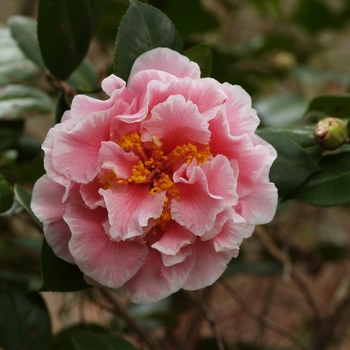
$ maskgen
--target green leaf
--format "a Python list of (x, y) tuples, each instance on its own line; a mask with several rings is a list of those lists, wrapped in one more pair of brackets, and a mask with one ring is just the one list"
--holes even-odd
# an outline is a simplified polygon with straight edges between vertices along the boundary
[(53, 346), (49, 349), (52, 350), (76, 350), (76, 348), (73, 343), (72, 337), (72, 333), (78, 330), (82, 331), (82, 330), (95, 333), (108, 333), (107, 329), (103, 328), (99, 325), (86, 323), (83, 323), (76, 325), (66, 328), (64, 328), (61, 332), (56, 335), (53, 341)]
[(283, 197), (296, 190), (309, 175), (320, 169), (315, 162), (310, 158), (301, 146), (291, 139), (277, 133), (267, 130), (259, 130), (257, 134), (271, 144), (276, 149), (278, 156), (271, 168), (270, 173), (270, 180), (275, 183), (276, 187), (278, 188), (279, 196)]
[(135, 0), (131, 0), (130, 6), (127, 11), (122, 21), (118, 32), (115, 50), (115, 55), (114, 59), (116, 76), (117, 75), (126, 81), (128, 78), (133, 64), (137, 57), (150, 50), (159, 47), (167, 47), (182, 53), (182, 46), (180, 38), (173, 24), (167, 16), (154, 7)]
[(41, 225), (41, 224), (39, 220), (36, 217), (30, 207), (31, 199), (31, 194), (20, 186), (19, 184), (15, 184), (14, 187), (14, 193), (17, 200), (28, 213), (36, 220), (39, 225), (40, 227)]
[(38, 11), (38, 35), (39, 43), (44, 63), (55, 77), (61, 80), (66, 80), (82, 61), (86, 54), (100, 15), (103, 9), (105, 0), (77, 0), (73, 1), (69, 0), (54, 1), (50, 0), (40, 0)]
[(307, 101), (302, 97), (296, 95), (288, 94), (283, 95), (274, 95), (262, 98), (254, 103), (254, 108), (256, 108), (259, 117), (264, 125), (266, 126), (283, 127), (294, 124), (301, 119), (307, 106)]
[(212, 54), (211, 45), (208, 43), (201, 43), (185, 51), (185, 55), (192, 61), (196, 62), (199, 66), (201, 71), (201, 77), (209, 77), (211, 72), (212, 62)]
[[(25, 121), (23, 119), (13, 120), (4, 120), (0, 119), (0, 150), (5, 150), (10, 148), (14, 148), (17, 142), (23, 131)], [(0, 101), (0, 105), (1, 107), (1, 103)]]
[(37, 36), (37, 21), (32, 18), (19, 15), (15, 15), (8, 19), (8, 23), (13, 37), (17, 42), (18, 45), (25, 55), (33, 62), (42, 70), (46, 69), (45, 65), (42, 59), (38, 41)]
[(328, 116), (340, 118), (350, 118), (350, 94), (342, 94), (340, 95), (331, 95), (319, 96), (312, 99), (308, 106), (306, 114), (313, 112), (320, 112)]
[(28, 293), (26, 281), (18, 276), (11, 274), (0, 273), (0, 330), (0, 347), (6, 350), (28, 349), (45, 350), (49, 349), (51, 342), (51, 327), (49, 315), (44, 302), (40, 294), (36, 292)]
[(14, 195), (13, 191), (10, 185), (2, 174), (0, 172), (0, 213), (2, 213), (10, 209), (13, 203), (13, 199)]
[(84, 331), (75, 331), (72, 335), (73, 342), (75, 346), (76, 350), (94, 350), (98, 349), (109, 350), (136, 350), (136, 348), (131, 344), (129, 342), (118, 336), (101, 334), (97, 334), (91, 333)]
[(42, 291), (50, 291), (63, 292), (78, 291), (86, 289), (92, 287), (86, 283), (84, 279), (83, 274), (76, 265), (73, 265), (64, 261), (56, 256), (44, 238), (41, 253), (41, 267), (42, 271), (43, 283), (39, 290)]
[(32, 77), (36, 75), (39, 71), (37, 67), (28, 59), (24, 55), (11, 35), (9, 28), (0, 28), (0, 53), (1, 51), (0, 60), (0, 86), (7, 85), (5, 84), (20, 82), (24, 80)]
[(88, 58), (85, 58), (75, 71), (69, 76), (66, 82), (71, 88), (77, 90), (81, 92), (89, 92), (97, 89), (98, 83), (99, 83), (97, 74)]
[(157, 4), (161, 11), (171, 18), (175, 26), (182, 37), (186, 37), (194, 33), (199, 33), (208, 31), (212, 30), (218, 27), (218, 22), (214, 15), (210, 11), (203, 8), (203, 3), (199, 0), (178, 0), (174, 1), (165, 1), (157, 3)]
[(23, 118), (29, 115), (42, 113), (44, 114), (52, 112), (53, 108), (53, 101), (46, 93), (34, 87), (17, 84), (13, 84), (0, 88), (0, 119), (8, 119)]
[(341, 152), (341, 153), (329, 155), (322, 158), (319, 164), (321, 171), (312, 175), (304, 182), (302, 186), (289, 196), (289, 198), (294, 198), (316, 206), (334, 206), (350, 202), (350, 152)]

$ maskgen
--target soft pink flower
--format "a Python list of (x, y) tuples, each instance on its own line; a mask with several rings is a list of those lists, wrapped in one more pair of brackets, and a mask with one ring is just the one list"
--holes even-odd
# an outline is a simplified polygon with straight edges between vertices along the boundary
[(157, 48), (142, 55), (135, 61), (127, 84), (113, 74), (103, 81), (102, 88), (111, 97), (104, 102), (80, 94), (74, 98), (71, 110), (65, 113), (61, 123), (50, 130), (43, 145), (45, 153), (44, 163), (47, 174), (38, 180), (33, 190), (32, 209), (44, 225), (45, 237), (55, 253), (62, 259), (79, 267), (88, 283), (108, 287), (136, 302), (155, 302), (181, 289), (194, 290), (210, 285), (218, 279), (232, 257), (236, 257), (242, 240), (252, 234), (255, 225), (269, 222), (276, 212), (277, 192), (274, 184), (269, 182), (268, 173), (276, 154), (273, 148), (254, 133), (259, 121), (248, 94), (241, 87), (221, 83), (209, 78), (201, 79), (198, 65), (178, 53), (166, 48)]

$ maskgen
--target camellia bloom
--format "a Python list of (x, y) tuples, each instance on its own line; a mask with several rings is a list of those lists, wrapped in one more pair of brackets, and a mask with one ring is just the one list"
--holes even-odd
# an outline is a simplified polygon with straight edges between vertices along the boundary
[(277, 201), (277, 190), (268, 177), (270, 167), (276, 156), (275, 149), (253, 133), (259, 122), (249, 96), (241, 87), (223, 84), (209, 78), (201, 79), (199, 66), (184, 56), (167, 48), (158, 48), (142, 54), (135, 62), (127, 83), (112, 74), (102, 82), (102, 88), (111, 97), (104, 102), (80, 94), (74, 98), (71, 109), (64, 114), (62, 121), (50, 130), (43, 145), (46, 174), (37, 181), (33, 189), (32, 210), (43, 223), (46, 240), (58, 257), (79, 267), (88, 283), (103, 286), (129, 297), (135, 302), (155, 302), (183, 288), (187, 290), (194, 290), (210, 285), (220, 277), (231, 258), (237, 256), (241, 242), (252, 234), (255, 225), (269, 222), (275, 213)]

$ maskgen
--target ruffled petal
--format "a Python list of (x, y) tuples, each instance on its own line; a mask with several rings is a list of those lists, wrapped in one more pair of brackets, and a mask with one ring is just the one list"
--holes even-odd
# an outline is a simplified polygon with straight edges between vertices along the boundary
[(59, 184), (54, 181), (47, 175), (43, 175), (35, 184), (33, 190), (31, 204), (31, 208), (34, 213), (40, 221), (45, 222), (53, 222), (62, 219), (63, 214), (65, 209), (65, 204), (63, 204), (63, 197), (65, 193), (65, 187)]
[(192, 257), (194, 258), (195, 263), (191, 272), (188, 278), (182, 287), (187, 290), (195, 290), (206, 287), (212, 284), (220, 277), (227, 267), (227, 263), (231, 260), (232, 256), (232, 252), (216, 252), (211, 241), (202, 242), (197, 237), (197, 240), (191, 247), (193, 251)]
[(268, 179), (260, 179), (252, 189), (249, 195), (243, 197), (239, 199), (239, 203), (235, 208), (238, 214), (245, 218), (249, 224), (254, 225), (258, 225), (265, 224), (271, 221), (275, 215), (277, 206), (278, 198), (278, 194), (277, 189), (273, 183), (268, 182)]
[(99, 171), (100, 165), (98, 159), (99, 150), (101, 146), (101, 142), (109, 140), (110, 136), (110, 121), (113, 116), (108, 113), (93, 113), (78, 124), (70, 131), (60, 130), (55, 135), (54, 147), (52, 157), (52, 164), (56, 172), (64, 174), (67, 179), (81, 183), (87, 183), (93, 180)]
[(151, 118), (141, 124), (141, 127), (147, 131), (142, 133), (142, 137), (143, 141), (152, 141), (152, 137), (155, 136), (163, 142), (162, 149), (166, 155), (171, 152), (176, 146), (181, 146), (190, 142), (195, 143), (199, 143), (205, 145), (209, 142), (210, 137), (210, 133), (208, 129), (208, 124), (199, 113), (197, 107), (190, 101), (185, 101), (184, 97), (180, 95), (170, 96), (165, 102), (161, 103), (154, 107), (151, 113)]
[(210, 194), (206, 177), (204, 172), (199, 166), (195, 166), (189, 175), (187, 171), (188, 181), (185, 177), (181, 177), (176, 174), (182, 170), (182, 169), (175, 173), (173, 177), (177, 188), (179, 191), (180, 200), (173, 199), (171, 205), (171, 215), (173, 219), (183, 226), (191, 231), (196, 235), (201, 236), (207, 231), (211, 230), (214, 226), (217, 214), (223, 211), (226, 206), (225, 200), (221, 197)]
[(166, 72), (171, 74), (179, 78), (189, 77), (193, 79), (200, 79), (200, 69), (197, 63), (190, 61), (187, 57), (182, 55), (177, 52), (167, 48), (157, 48), (146, 52), (140, 56), (136, 59), (131, 70), (129, 80), (134, 76), (137, 72), (147, 70), (158, 70)]
[(132, 171), (133, 166), (137, 164), (139, 160), (138, 156), (131, 152), (125, 152), (120, 146), (113, 142), (102, 142), (101, 147), (99, 154), (99, 159), (102, 164), (101, 167), (104, 169), (108, 169), (113, 171), (119, 179), (128, 179), (132, 174), (131, 169)]
[(183, 262), (188, 256), (192, 255), (192, 249), (190, 245), (189, 246), (185, 246), (180, 249), (175, 255), (169, 255), (162, 253), (161, 253), (163, 264), (167, 267), (175, 265)]
[(44, 224), (43, 229), (45, 236), (47, 242), (52, 249), (56, 256), (69, 263), (75, 264), (74, 258), (72, 256), (69, 250), (68, 244), (71, 238), (71, 232), (69, 227), (62, 217), (60, 220), (55, 222)]
[(164, 266), (160, 253), (156, 250), (150, 249), (145, 263), (135, 276), (127, 282), (119, 289), (115, 292), (128, 297), (135, 303), (151, 303), (156, 302), (174, 293), (180, 289), (188, 277), (193, 267), (194, 263), (192, 256), (188, 256), (183, 262), (169, 267)]
[(230, 134), (233, 136), (238, 136), (242, 135), (246, 133), (252, 135), (255, 131), (260, 122), (256, 112), (252, 107), (251, 97), (249, 95), (243, 88), (237, 85), (232, 85), (227, 83), (221, 84), (221, 89), (226, 93), (228, 97), (225, 105), (226, 109), (227, 120), (230, 127)]
[(83, 273), (97, 282), (109, 288), (118, 288), (135, 275), (145, 262), (148, 253), (148, 249), (144, 243), (136, 241), (118, 242), (110, 240), (109, 236), (105, 234), (104, 230), (101, 224), (106, 214), (105, 210), (92, 210), (76, 205), (69, 200), (64, 218), (68, 224), (72, 233), (72, 237), (69, 243), (69, 249), (73, 257), (75, 262)]
[(176, 255), (181, 249), (181, 248), (194, 242), (195, 241), (195, 237), (192, 232), (181, 226), (174, 221), (170, 221), (166, 226), (163, 234), (161, 238), (155, 243), (151, 247), (156, 250), (167, 255)]
[(148, 226), (148, 220), (159, 218), (163, 210), (165, 195), (166, 195), (165, 191), (159, 193), (149, 194), (150, 189), (148, 185), (144, 185), (131, 183), (129, 184), (118, 184), (107, 190), (100, 189), (100, 193), (104, 198), (108, 212), (109, 221), (111, 225), (110, 236), (114, 239), (120, 239), (124, 240), (133, 237), (142, 236), (144, 232), (144, 228)]
[(91, 209), (95, 209), (100, 206), (105, 207), (104, 198), (100, 195), (99, 190), (101, 188), (101, 184), (97, 176), (93, 181), (87, 184), (82, 184), (80, 187), (80, 193), (81, 197), (83, 200), (85, 205), (89, 207)]
[(254, 145), (249, 135), (245, 134), (241, 136), (231, 136), (229, 127), (227, 120), (223, 111), (219, 111), (218, 115), (209, 122), (211, 132), (212, 132), (210, 145), (212, 154), (224, 154), (228, 159), (236, 161), (239, 169), (237, 189), (237, 192), (240, 197), (249, 193), (255, 184), (266, 167), (266, 164), (271, 164), (271, 157), (269, 148), (260, 144)]

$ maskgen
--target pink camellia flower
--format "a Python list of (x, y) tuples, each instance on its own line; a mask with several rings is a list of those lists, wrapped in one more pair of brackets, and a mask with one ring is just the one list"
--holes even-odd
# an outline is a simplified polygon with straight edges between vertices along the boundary
[(79, 267), (89, 284), (104, 286), (130, 298), (135, 302), (155, 302), (183, 288), (187, 290), (194, 290), (210, 285), (220, 277), (231, 258), (237, 256), (241, 242), (252, 234), (255, 225), (269, 222), (275, 213), (277, 202), (277, 190), (268, 177), (269, 169), (276, 156), (275, 149), (253, 133), (259, 122), (249, 96), (241, 87), (223, 84), (209, 78), (201, 79), (199, 66), (184, 56), (167, 48), (157, 48), (143, 54), (135, 61), (127, 84), (113, 74), (102, 82), (102, 88), (111, 97), (104, 102), (80, 94), (74, 98), (71, 109), (64, 114), (62, 121), (50, 130), (42, 147), (45, 152), (44, 164), (47, 173), (37, 181), (33, 189), (32, 210), (43, 223), (46, 240), (58, 257)]

